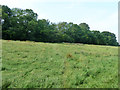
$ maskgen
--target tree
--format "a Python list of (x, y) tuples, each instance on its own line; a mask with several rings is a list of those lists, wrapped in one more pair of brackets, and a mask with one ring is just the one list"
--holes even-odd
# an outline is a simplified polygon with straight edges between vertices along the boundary
[(115, 34), (107, 31), (103, 31), (102, 34), (103, 34), (105, 39), (106, 39), (107, 45), (118, 45)]
[(80, 28), (84, 30), (90, 30), (90, 29), (89, 25), (85, 23), (81, 23), (80, 25), (79, 23)]
[[(96, 30), (90, 31), (90, 28), (88, 24), (84, 23), (82, 23), (78, 25), (71, 22), (69, 23), (65, 22), (61, 22), (57, 24), (53, 23), (48, 20), (44, 19), (37, 19), (37, 13), (33, 13), (35, 12), (31, 9), (26, 9), (14, 8), (10, 9), (9, 7), (3, 5), (2, 8), (2, 14), (0, 12), (0, 18), (2, 22), (3, 39), (20, 40), (27, 40), (43, 42), (54, 42), (59, 43), (63, 42), (76, 43), (93, 44), (102, 45), (118, 45), (115, 34), (107, 31), (102, 32), (102, 33)], [(1, 18), (2, 15), (2, 19)]]
[(15, 40), (29, 40), (29, 31), (30, 33), (29, 28), (28, 26), (30, 25), (28, 25), (29, 23), (30, 22), (34, 20), (35, 21), (37, 21), (37, 14), (35, 13), (30, 9), (23, 10), (18, 8), (15, 8), (11, 9), (12, 14), (10, 20), (10, 26), (7, 26), (10, 31), (8, 31), (12, 33), (8, 34), (11, 36), (8, 38)]
[(12, 14), (11, 9), (7, 6), (3, 5), (2, 8), (2, 34), (3, 32), (2, 36), (3, 34), (2, 38), (5, 39), (10, 39), (10, 32), (9, 27), (11, 26), (10, 21), (11, 16)]

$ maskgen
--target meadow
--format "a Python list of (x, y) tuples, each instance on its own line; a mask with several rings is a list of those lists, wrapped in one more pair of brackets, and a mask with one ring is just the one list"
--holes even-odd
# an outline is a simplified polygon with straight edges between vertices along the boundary
[(60, 43), (44, 43), (40, 42), (20, 41), (14, 41), (2, 40), (2, 84), (3, 88), (118, 88), (118, 47), (112, 46), (94, 45), (80, 44)]

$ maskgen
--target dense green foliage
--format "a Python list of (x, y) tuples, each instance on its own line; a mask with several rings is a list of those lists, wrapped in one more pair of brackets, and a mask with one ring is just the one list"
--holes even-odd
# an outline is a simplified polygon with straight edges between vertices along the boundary
[(3, 4), (2, 9), (2, 20), (3, 26), (2, 24), (3, 35), (3, 39), (10, 40), (28, 40), (32, 41), (49, 42), (61, 42), (78, 43), (90, 44), (105, 45), (118, 45), (118, 42), (116, 41), (116, 37), (114, 33), (108, 32), (109, 31), (100, 32), (96, 30), (90, 30), (90, 28), (88, 24), (84, 23), (79, 24), (79, 25), (71, 23), (63, 22), (57, 23), (59, 24), (51, 23), (50, 21), (43, 19), (37, 19), (37, 13), (34, 13), (34, 11), (30, 9), (25, 9), (25, 10), (17, 8), (10, 9), (8, 6), (4, 6)]
[(67, 43), (63, 44), (51, 43), (45, 43), (35, 42), (25, 41), (27, 42), (21, 41), (17, 41), (3, 40), (3, 47), (2, 66), (2, 70), (3, 88), (118, 88), (118, 47), (112, 46), (89, 45), (83, 44), (73, 44)]

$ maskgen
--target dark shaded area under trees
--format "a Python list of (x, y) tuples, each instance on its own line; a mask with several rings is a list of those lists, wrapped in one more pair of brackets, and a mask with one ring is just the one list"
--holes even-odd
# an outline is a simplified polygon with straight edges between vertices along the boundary
[(1, 19), (2, 27), (2, 39), (9, 40), (19, 40), (23, 41), (27, 40), (41, 42), (46, 42), (59, 43), (63, 42), (76, 43), (93, 44), (100, 45), (110, 45), (117, 46), (118, 44), (115, 34), (107, 31), (100, 32), (96, 30), (92, 30), (91, 32), (89, 25), (85, 23), (82, 23), (78, 25), (76, 24), (64, 22), (60, 22), (57, 24), (56, 24), (44, 19), (37, 19), (37, 13), (33, 13), (35, 12), (31, 9), (25, 9), (25, 10), (17, 8), (10, 9), (8, 6), (3, 5), (2, 8), (2, 21)]

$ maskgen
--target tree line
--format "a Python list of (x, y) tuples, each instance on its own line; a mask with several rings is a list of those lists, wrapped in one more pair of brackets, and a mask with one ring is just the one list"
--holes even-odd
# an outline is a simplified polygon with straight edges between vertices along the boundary
[(115, 46), (118, 45), (115, 34), (110, 32), (106, 31), (101, 32), (97, 30), (90, 30), (90, 29), (89, 25), (85, 23), (81, 23), (78, 25), (71, 22), (69, 23), (65, 22), (53, 23), (48, 20), (44, 19), (38, 19), (38, 14), (36, 13), (31, 9), (26, 9), (14, 8), (10, 9), (8, 6), (2, 5), (2, 17), (1, 21), (2, 27), (2, 39), (9, 40), (19, 40), (23, 41), (27, 40), (39, 42), (46, 42), (59, 43), (63, 42), (74, 43), (93, 44), (100, 45), (111, 45)]

